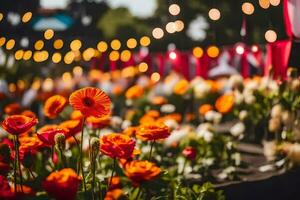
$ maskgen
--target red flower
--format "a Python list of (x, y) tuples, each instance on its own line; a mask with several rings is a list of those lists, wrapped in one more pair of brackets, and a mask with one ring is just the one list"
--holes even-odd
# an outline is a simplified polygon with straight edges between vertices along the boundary
[(8, 182), (4, 177), (0, 175), (0, 199), (7, 200), (15, 200), (17, 199), (15, 194), (11, 189)]
[(37, 118), (33, 118), (27, 117), (23, 115), (11, 115), (4, 119), (3, 123), (2, 121), (2, 126), (4, 130), (5, 130), (9, 133), (14, 135), (18, 135), (24, 133), (25, 133), (30, 130), (33, 126), (35, 126), (38, 122)]
[(51, 128), (50, 126), (50, 128), (46, 130), (40, 131), (37, 133), (38, 138), (44, 143), (44, 145), (48, 146), (52, 147), (51, 146), (55, 145), (55, 135), (59, 133), (66, 135), (67, 135), (68, 131), (69, 130), (58, 128)]
[(6, 105), (4, 109), (4, 112), (8, 115), (13, 115), (20, 114), (21, 112), (21, 107), (19, 103), (13, 103)]
[(101, 90), (97, 88), (89, 87), (87, 87), (76, 91), (72, 93), (69, 99), (70, 104), (75, 110), (79, 110), (86, 117), (90, 116), (101, 117), (109, 114), (110, 112), (110, 108), (111, 102), (109, 96)]
[(63, 110), (67, 103), (67, 102), (66, 98), (60, 95), (54, 95), (46, 100), (44, 107), (44, 114), (51, 119), (52, 119), (56, 118), (59, 113)]
[(42, 184), (43, 187), (49, 195), (53, 197), (58, 200), (72, 200), (76, 198), (76, 194), (81, 181), (81, 179), (76, 173), (73, 169), (67, 168), (66, 168), (56, 172), (52, 172), (46, 179)]
[(100, 129), (105, 127), (109, 125), (110, 123), (110, 116), (108, 115), (109, 116), (105, 116), (98, 118), (100, 117), (95, 117), (91, 116), (86, 119), (86, 122), (87, 126), (93, 129)]
[(128, 136), (127, 135), (112, 133), (113, 134), (106, 135), (101, 138), (100, 143), (100, 148), (101, 152), (108, 156), (112, 158), (126, 158), (124, 159), (131, 158), (131, 157), (133, 153), (135, 145), (135, 141)]
[(194, 160), (197, 154), (197, 152), (195, 148), (189, 146), (187, 147), (183, 150), (182, 154), (190, 160)]
[(162, 123), (152, 123), (150, 124), (141, 125), (136, 133), (137, 138), (139, 138), (142, 140), (152, 140), (150, 141), (157, 140), (167, 138), (170, 134), (169, 128), (165, 125)]
[(69, 120), (65, 121), (60, 124), (59, 123), (59, 128), (63, 129), (67, 129), (68, 130), (68, 134), (66, 135), (70, 136), (73, 136), (80, 132), (82, 128), (83, 121), (81, 120)]

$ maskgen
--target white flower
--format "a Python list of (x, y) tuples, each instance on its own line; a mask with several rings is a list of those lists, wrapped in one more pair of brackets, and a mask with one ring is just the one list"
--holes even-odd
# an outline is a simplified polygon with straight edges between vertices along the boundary
[(241, 164), (241, 154), (239, 153), (235, 153), (231, 155), (232, 159), (235, 161), (235, 165), (238, 166)]
[(244, 98), (243, 94), (238, 91), (235, 91), (234, 94), (235, 104), (239, 105), (240, 104), (243, 102)]
[(197, 83), (194, 87), (194, 92), (195, 98), (198, 98), (199, 99), (204, 97), (210, 92), (211, 88), (211, 86), (205, 82), (203, 81), (199, 81), (199, 83)]
[(241, 110), (243, 111), (240, 111), (239, 115), (239, 119), (243, 121), (244, 120), (247, 118), (248, 114), (249, 113), (245, 110)]
[(175, 130), (171, 132), (170, 136), (164, 140), (165, 147), (166, 146), (171, 146), (173, 144), (178, 142), (182, 139), (187, 135), (189, 130), (185, 128), (183, 129)]
[(244, 123), (240, 122), (237, 123), (233, 126), (230, 128), (230, 132), (234, 137), (238, 137), (242, 135), (243, 134), (245, 130), (245, 126)]
[(121, 127), (122, 129), (123, 130), (131, 126), (132, 125), (131, 121), (127, 120), (124, 120), (122, 123)]
[(121, 117), (117, 116), (113, 116), (111, 119), (111, 126), (114, 128), (118, 128), (122, 125), (122, 121), (123, 122)]
[(277, 104), (273, 106), (271, 110), (271, 117), (276, 118), (277, 117), (281, 117), (281, 115), (283, 111), (283, 109), (281, 105), (279, 104)]
[(281, 118), (282, 122), (286, 125), (291, 124), (293, 121), (293, 116), (291, 112), (287, 110), (286, 110), (282, 112)]
[(178, 128), (179, 126), (179, 124), (173, 119), (168, 119), (164, 121), (164, 124), (169, 127), (169, 128), (173, 130)]
[(204, 166), (208, 167), (214, 164), (215, 159), (213, 158), (203, 158), (201, 161), (201, 162)]
[(243, 78), (242, 76), (238, 74), (235, 74), (231, 76), (230, 77), (228, 81), (228, 85), (230, 88), (234, 88), (242, 85), (243, 83)]
[(252, 94), (248, 94), (245, 96), (244, 94), (244, 99), (247, 104), (251, 104), (255, 103), (256, 99), (254, 95)]
[(210, 131), (206, 130), (202, 129), (204, 130), (199, 130), (197, 133), (199, 137), (204, 139), (207, 143), (210, 143), (212, 141), (213, 137), (213, 133)]
[(164, 113), (173, 113), (175, 111), (176, 107), (172, 104), (165, 104), (161, 106), (160, 111)]
[(209, 111), (207, 112), (206, 112), (204, 117), (207, 121), (212, 122), (216, 124), (220, 122), (222, 118), (222, 114), (219, 113), (215, 111)]

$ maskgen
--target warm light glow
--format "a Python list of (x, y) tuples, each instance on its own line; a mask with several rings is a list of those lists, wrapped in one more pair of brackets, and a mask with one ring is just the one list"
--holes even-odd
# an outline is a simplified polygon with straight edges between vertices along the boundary
[(140, 41), (140, 45), (146, 47), (150, 45), (151, 41), (149, 37), (148, 36), (144, 36), (142, 37), (141, 37)]
[(164, 31), (160, 28), (155, 28), (154, 30), (153, 28), (152, 34), (155, 39), (161, 39), (164, 35)]
[(174, 22), (170, 22), (168, 23), (167, 23), (166, 27), (166, 31), (169, 33), (175, 33), (176, 31), (176, 24)]
[(242, 55), (243, 54), (245, 50), (243, 46), (239, 45), (235, 48), (237, 49), (235, 49), (237, 54)]
[(44, 46), (44, 42), (41, 40), (39, 40), (35, 42), (34, 48), (37, 50), (41, 50)]
[(15, 40), (13, 39), (11, 39), (7, 41), (6, 45), (6, 49), (9, 50), (13, 49), (15, 45)]
[(251, 48), (251, 51), (254, 52), (258, 52), (259, 49), (257, 45), (253, 45)]
[(81, 48), (82, 44), (80, 40), (76, 39), (77, 40), (73, 40), (70, 44), (70, 49), (73, 51), (77, 51)]
[(95, 55), (95, 49), (91, 48), (86, 49), (83, 53), (83, 59), (86, 61), (90, 61)]
[(180, 9), (179, 5), (175, 4), (173, 4), (169, 6), (169, 12), (171, 15), (175, 15), (174, 16), (179, 14), (180, 13)]
[(171, 60), (175, 60), (177, 58), (177, 54), (175, 52), (171, 52), (169, 53), (169, 57)]
[(184, 28), (184, 22), (180, 20), (176, 20), (175, 22), (176, 30), (177, 32), (181, 32)]
[(108, 46), (106, 42), (102, 41), (100, 41), (97, 45), (97, 49), (101, 52), (103, 53), (104, 52), (108, 49)]
[(160, 74), (157, 72), (155, 72), (151, 74), (151, 80), (154, 82), (158, 82), (160, 79)]
[(42, 85), (42, 89), (47, 92), (48, 92), (52, 91), (54, 87), (54, 83), (52, 79), (50, 78), (46, 78), (43, 83)]
[(52, 59), (53, 63), (59, 63), (61, 61), (62, 57), (60, 53), (57, 52), (52, 55)]
[(220, 19), (221, 15), (220, 11), (218, 9), (214, 8), (210, 9), (208, 14), (210, 19), (215, 21)]
[(112, 61), (117, 61), (118, 60), (120, 56), (118, 51), (112, 51), (109, 55), (109, 59)]
[(83, 71), (82, 67), (78, 66), (76, 66), (73, 68), (73, 72), (74, 76), (78, 76), (76, 77), (82, 76), (83, 72)]
[(23, 50), (19, 50), (15, 52), (15, 59), (17, 60), (21, 60), (23, 56), (24, 52)]
[(270, 4), (273, 6), (278, 6), (280, 4), (280, 0), (270, 0)]
[(62, 48), (64, 43), (63, 40), (59, 39), (58, 39), (56, 40), (55, 40), (53, 45), (55, 49), (61, 49)]
[(64, 61), (66, 64), (70, 64), (74, 61), (75, 57), (75, 56), (74, 52), (70, 51), (66, 53), (64, 57)]
[(44, 37), (46, 40), (50, 40), (54, 35), (54, 31), (51, 29), (47, 29), (44, 33)]
[(267, 41), (271, 43), (276, 41), (277, 39), (277, 35), (275, 31), (273, 30), (268, 30), (267, 32), (266, 30), (265, 37), (266, 41)]
[(125, 68), (121, 71), (121, 76), (125, 78), (132, 77), (135, 75), (136, 71), (134, 67), (130, 66)]
[(40, 79), (36, 78), (33, 82), (31, 86), (32, 89), (38, 90), (40, 88), (41, 84), (41, 83)]
[(9, 92), (14, 93), (16, 90), (16, 84), (12, 83), (11, 82), (8, 86)]
[(136, 39), (132, 38), (131, 38), (127, 40), (127, 47), (131, 49), (135, 48), (137, 46), (137, 42)]
[(22, 22), (25, 23), (29, 22), (31, 20), (32, 16), (32, 12), (26, 12), (23, 16), (22, 18)]
[(0, 47), (4, 45), (6, 41), (6, 38), (5, 37), (1, 37), (0, 40)]
[(148, 64), (144, 62), (140, 63), (138, 66), (138, 70), (143, 73), (144, 71), (145, 73), (148, 69)]
[(125, 62), (129, 61), (129, 60), (131, 57), (131, 52), (129, 50), (125, 50), (121, 52), (121, 61)]
[(62, 79), (64, 82), (68, 82), (72, 80), (72, 76), (70, 72), (65, 72), (64, 74), (63, 72)]
[(44, 50), (45, 51), (38, 51), (34, 52), (33, 58), (35, 62), (42, 62), (48, 59), (49, 55), (49, 54), (48, 52)]
[(111, 48), (114, 50), (119, 50), (121, 47), (121, 42), (119, 40), (115, 39), (116, 40), (111, 41)]
[(270, 4), (270, 0), (259, 0), (259, 5), (264, 9), (265, 9), (269, 8)]
[(247, 14), (248, 15), (252, 15), (254, 12), (254, 8), (253, 4), (249, 2), (246, 2), (242, 4), (242, 9), (243, 13)]
[(215, 46), (210, 46), (209, 48), (208, 46), (207, 52), (208, 56), (212, 58), (216, 58), (219, 54), (219, 48)]
[(194, 57), (199, 58), (201, 58), (203, 55), (203, 49), (200, 47), (196, 47), (193, 49), (193, 53)]
[(24, 60), (29, 60), (32, 56), (32, 51), (30, 50), (28, 50), (24, 52), (23, 57)]

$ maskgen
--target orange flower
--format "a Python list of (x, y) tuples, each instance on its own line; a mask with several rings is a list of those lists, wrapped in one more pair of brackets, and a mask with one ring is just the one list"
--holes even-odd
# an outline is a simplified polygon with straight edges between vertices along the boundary
[(112, 94), (116, 96), (119, 96), (123, 91), (124, 90), (122, 86), (120, 85), (115, 85), (112, 89)]
[(127, 136), (131, 137), (135, 135), (138, 128), (139, 127), (130, 127), (126, 128), (123, 132), (123, 134), (127, 135)]
[(181, 80), (175, 84), (174, 89), (173, 87), (173, 92), (178, 95), (182, 95), (186, 93), (188, 91), (189, 87), (189, 82), (187, 80), (183, 79)]
[(91, 128), (96, 129), (100, 129), (105, 127), (109, 125), (110, 123), (110, 117), (108, 114), (107, 116), (99, 117), (95, 117), (91, 116), (86, 119), (87, 126), (89, 126)]
[(154, 164), (154, 163), (147, 161), (140, 161), (134, 160), (136, 161), (131, 161), (126, 163), (124, 167), (125, 173), (126, 176), (133, 181), (133, 183), (138, 185), (139, 184), (144, 181), (149, 181), (153, 179), (158, 176), (161, 172), (161, 169)]
[(38, 121), (36, 118), (30, 118), (23, 115), (11, 115), (4, 119), (3, 123), (2, 121), (2, 126), (4, 130), (5, 130), (9, 133), (14, 135), (18, 135), (24, 133), (28, 131), (39, 122)]
[(208, 80), (204, 81), (210, 86), (212, 92), (218, 92), (222, 87), (222, 86), (219, 82), (212, 80)]
[(101, 90), (97, 88), (89, 87), (85, 87), (87, 88), (80, 89), (72, 93), (69, 99), (70, 104), (75, 110), (79, 110), (86, 117), (90, 116), (101, 117), (109, 114), (110, 112), (110, 108), (111, 102), (109, 97)]
[(182, 119), (182, 116), (178, 113), (173, 113), (171, 114), (165, 115), (165, 116), (158, 119), (157, 122), (158, 123), (163, 123), (167, 120), (173, 120), (179, 123)]
[(141, 117), (139, 121), (140, 124), (154, 123), (156, 120), (156, 119), (148, 115), (145, 115)]
[(20, 151), (36, 150), (38, 148), (42, 146), (42, 142), (37, 138), (39, 137), (34, 136), (32, 137), (22, 137), (19, 139), (20, 145)]
[(67, 103), (67, 102), (66, 98), (60, 95), (54, 95), (47, 99), (44, 106), (44, 110), (43, 110), (45, 115), (51, 119), (52, 119), (56, 118), (59, 113), (63, 110)]
[(30, 110), (25, 110), (20, 114), (31, 118), (36, 118), (36, 114)]
[(46, 179), (42, 184), (43, 187), (49, 195), (57, 199), (58, 200), (64, 200), (69, 199), (67, 200), (72, 200), (76, 198), (76, 193), (80, 184), (81, 180), (81, 179), (72, 168), (66, 168), (56, 172), (52, 172)]
[(139, 138), (143, 140), (157, 140), (167, 138), (170, 134), (169, 128), (164, 124), (162, 123), (152, 123), (150, 124), (141, 125), (136, 133), (137, 138)]
[(136, 85), (131, 87), (126, 91), (125, 95), (127, 99), (137, 99), (141, 97), (144, 93), (144, 89), (140, 86), (138, 85)]
[(21, 110), (21, 107), (19, 103), (13, 103), (6, 105), (4, 109), (4, 112), (8, 115), (13, 115), (20, 114)]
[(161, 96), (157, 96), (153, 97), (153, 99), (151, 101), (152, 104), (157, 105), (162, 105), (167, 103), (167, 99)]
[(223, 113), (227, 113), (231, 111), (234, 105), (234, 96), (231, 94), (225, 94), (221, 96), (216, 100), (215, 105), (216, 108), (218, 112)]
[(120, 199), (123, 195), (124, 193), (122, 189), (117, 188), (117, 189), (110, 190), (107, 192), (105, 197), (104, 200), (116, 200)]
[(43, 142), (44, 145), (52, 147), (55, 143), (55, 135), (60, 133), (65, 135), (67, 137), (68, 130), (67, 129), (55, 128), (51, 128), (51, 127), (47, 129), (44, 128), (42, 131), (38, 131), (37, 135), (39, 139)]
[(209, 111), (213, 110), (213, 106), (212, 106), (209, 104), (204, 104), (200, 106), (198, 112), (199, 110), (199, 114), (203, 116)]
[(135, 145), (135, 141), (128, 136), (126, 135), (113, 133), (111, 134), (106, 135), (100, 138), (100, 148), (101, 152), (108, 156), (112, 158), (124, 158), (126, 159), (131, 157), (133, 153)]
[(71, 114), (70, 118), (73, 120), (79, 120), (83, 118), (84, 117), (80, 111), (78, 110), (74, 110)]
[(80, 132), (82, 128), (83, 121), (81, 120), (68, 120), (66, 121), (65, 121), (61, 123), (60, 123), (58, 127), (62, 129), (67, 129), (68, 134), (66, 135), (71, 136), (73, 136)]
[(119, 188), (121, 185), (121, 180), (119, 176), (114, 176), (113, 178), (112, 176), (111, 182), (109, 188), (109, 190), (116, 189), (114, 188)]

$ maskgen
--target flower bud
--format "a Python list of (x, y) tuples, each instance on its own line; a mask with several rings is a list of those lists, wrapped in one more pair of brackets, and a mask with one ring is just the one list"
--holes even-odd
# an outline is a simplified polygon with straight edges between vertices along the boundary
[(190, 160), (194, 160), (197, 154), (197, 152), (195, 148), (189, 146), (185, 148), (182, 152), (182, 154)]
[(58, 149), (63, 150), (65, 149), (65, 141), (66, 139), (64, 134), (60, 133), (56, 134), (54, 139), (55, 141), (55, 143)]
[(100, 140), (98, 138), (94, 137), (91, 139), (91, 146), (92, 150), (96, 155), (99, 151), (100, 143)]

